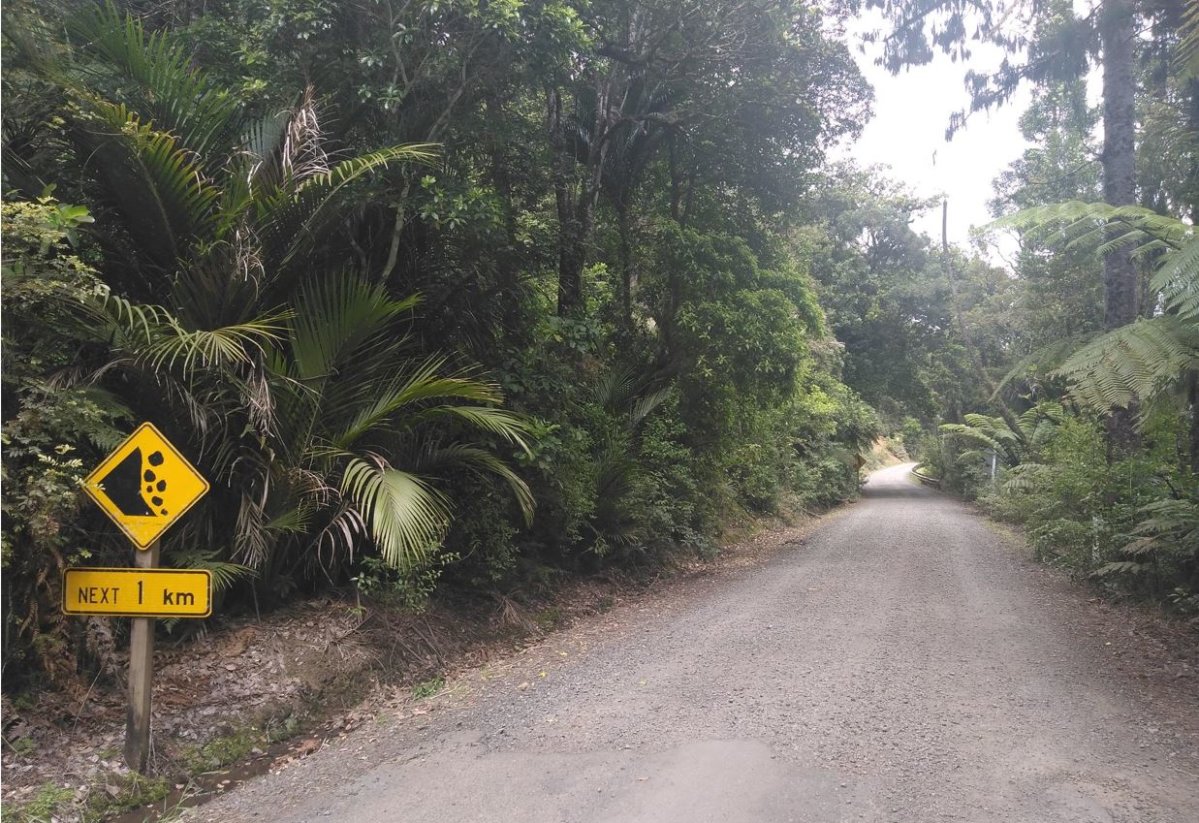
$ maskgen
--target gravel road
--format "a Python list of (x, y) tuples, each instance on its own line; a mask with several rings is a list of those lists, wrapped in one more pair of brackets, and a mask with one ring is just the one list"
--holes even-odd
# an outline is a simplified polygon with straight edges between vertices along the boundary
[(967, 507), (910, 482), (905, 466), (874, 473), (861, 500), (805, 537), (779, 537), (789, 543), (763, 565), (701, 580), (620, 607), (552, 637), (507, 662), (462, 677), (417, 716), (389, 714), (314, 754), (189, 813), (188, 819), (212, 821), (485, 821), (491, 823), (823, 821), (972, 821), (1194, 823), (1199, 820), (1199, 672), (1110, 625), (1115, 612), (1089, 600), (1087, 592), (1034, 565)]

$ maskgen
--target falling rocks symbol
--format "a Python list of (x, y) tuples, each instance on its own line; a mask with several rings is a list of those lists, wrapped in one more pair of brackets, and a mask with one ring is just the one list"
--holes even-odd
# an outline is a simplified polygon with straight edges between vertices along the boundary
[[(99, 480), (105, 494), (122, 513), (129, 516), (157, 516), (157, 512), (149, 505), (148, 494), (154, 490), (152, 484), (154, 477), (153, 469), (147, 467), (143, 471), (143, 456), (140, 448), (136, 448), (106, 475)], [(162, 453), (155, 451), (146, 463), (160, 465), (163, 461)], [(143, 496), (143, 479), (147, 482), (146, 490), (147, 494)], [(161, 505), (161, 498), (153, 498), (157, 505)]]
[(148, 422), (142, 424), (84, 480), (84, 489), (105, 512), (140, 549), (148, 549), (153, 542), (210, 489), (208, 483), (198, 472), (160, 432)]

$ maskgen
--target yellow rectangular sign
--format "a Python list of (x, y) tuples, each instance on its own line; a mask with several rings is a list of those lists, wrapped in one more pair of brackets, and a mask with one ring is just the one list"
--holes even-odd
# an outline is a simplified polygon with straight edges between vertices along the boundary
[(211, 615), (211, 572), (206, 570), (146, 569), (120, 568), (69, 568), (63, 572), (62, 609), (67, 615), (95, 615), (149, 617), (203, 618)]

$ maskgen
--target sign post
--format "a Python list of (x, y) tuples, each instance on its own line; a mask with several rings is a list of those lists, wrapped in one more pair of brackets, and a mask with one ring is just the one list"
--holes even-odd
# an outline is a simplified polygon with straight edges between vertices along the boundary
[(63, 576), (63, 613), (69, 614), (131, 615), (127, 726), (124, 754), (127, 765), (138, 773), (146, 770), (150, 750), (151, 706), (155, 616), (206, 617), (211, 613), (211, 574), (205, 571), (158, 570), (161, 535), (210, 489), (207, 481), (151, 423), (143, 423), (83, 481), (85, 490), (136, 547), (133, 569), (66, 569)]
[[(124, 752), (127, 766), (138, 772), (144, 772), (147, 766), (150, 744), (151, 697), (153, 673), (154, 629), (155, 620), (152, 616), (132, 618), (128, 678), (127, 728)], [(160, 544), (156, 539), (148, 550), (135, 552), (134, 564), (137, 568), (152, 569), (158, 567)]]

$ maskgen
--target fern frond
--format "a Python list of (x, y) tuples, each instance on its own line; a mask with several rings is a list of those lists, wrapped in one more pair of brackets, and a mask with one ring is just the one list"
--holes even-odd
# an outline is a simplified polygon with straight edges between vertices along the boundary
[(1173, 312), (1182, 319), (1199, 320), (1199, 237), (1191, 240), (1178, 251), (1168, 257), (1151, 281), (1151, 287), (1162, 295), (1163, 309)]
[(1199, 368), (1199, 325), (1173, 316), (1161, 316), (1146, 320), (1141, 320), (1108, 333), (1079, 350), (1055, 372), (1070, 381), (1073, 399), (1102, 413), (1111, 408), (1128, 406), (1135, 398), (1141, 398), (1145, 412), (1172, 386), (1176, 385), (1185, 370)]
[[(1193, 235), (1193, 227), (1178, 220), (1139, 206), (1114, 206), (1104, 203), (1071, 201), (1026, 209), (991, 222), (989, 229), (1014, 229), (1037, 240), (1060, 243), (1070, 247), (1103, 248), (1139, 248), (1143, 246), (1173, 250), (1181, 249)], [(1118, 232), (1113, 240), (1112, 229)]]
[(1181, 79), (1188, 80), (1199, 77), (1199, 4), (1193, 2), (1184, 4), (1182, 15), (1182, 25), (1174, 59), (1175, 69)]
[(1116, 575), (1140, 574), (1150, 569), (1152, 565), (1134, 561), (1113, 561), (1105, 564), (1092, 573), (1090, 577), (1097, 578), (1101, 578)]
[(1012, 494), (1027, 491), (1032, 491), (1040, 487), (1039, 483), (1040, 477), (1048, 468), (1043, 464), (1025, 462), (1008, 469), (1004, 477), (1003, 485), (1005, 492)]

